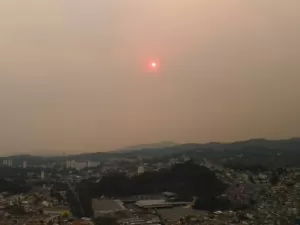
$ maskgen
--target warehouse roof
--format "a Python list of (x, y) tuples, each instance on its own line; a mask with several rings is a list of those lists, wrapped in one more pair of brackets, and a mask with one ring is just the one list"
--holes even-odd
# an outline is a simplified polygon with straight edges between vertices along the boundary
[(178, 205), (187, 205), (191, 203), (189, 202), (169, 202), (164, 199), (159, 199), (155, 200), (141, 200), (136, 202), (136, 205), (143, 208), (153, 208), (168, 207), (172, 207)]
[(100, 211), (105, 211), (109, 210), (114, 211), (122, 210), (126, 209), (123, 204), (122, 201), (118, 200), (110, 200), (92, 199), (92, 206), (93, 210)]

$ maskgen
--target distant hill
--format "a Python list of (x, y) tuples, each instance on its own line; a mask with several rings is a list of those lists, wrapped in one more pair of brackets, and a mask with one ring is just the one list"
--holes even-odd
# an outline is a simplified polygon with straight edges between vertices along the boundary
[(146, 148), (140, 149), (133, 151), (129, 151), (126, 153), (131, 154), (145, 156), (159, 156), (169, 154), (179, 153), (181, 152), (183, 153), (189, 151), (201, 151), (207, 150), (224, 151), (250, 149), (263, 149), (261, 148), (272, 150), (280, 150), (289, 151), (300, 150), (300, 138), (290, 138), (292, 139), (280, 140), (253, 139), (242, 141), (229, 143), (225, 143), (213, 142), (204, 144), (192, 143), (183, 144), (165, 147), (159, 148)]
[(60, 162), (68, 160), (81, 160), (102, 161), (110, 159), (114, 159), (128, 157), (158, 157), (177, 154), (188, 153), (194, 156), (197, 155), (203, 157), (221, 158), (224, 156), (240, 154), (243, 153), (246, 155), (252, 154), (260, 155), (281, 154), (288, 157), (294, 157), (296, 161), (296, 156), (300, 156), (300, 138), (290, 138), (292, 139), (278, 140), (254, 139), (229, 143), (224, 143), (214, 142), (203, 144), (194, 143), (178, 144), (171, 142), (164, 142), (152, 144), (134, 146), (111, 152), (105, 152), (85, 153), (74, 155), (50, 157), (42, 157), (26, 155), (20, 155), (0, 158), (0, 164), (3, 159), (8, 158), (12, 159), (14, 165), (22, 163), (25, 159), (30, 165), (42, 164), (49, 162)]
[(173, 142), (164, 141), (164, 142), (155, 143), (149, 144), (144, 144), (128, 147), (124, 148), (114, 151), (115, 152), (128, 152), (140, 150), (147, 149), (151, 149), (162, 148), (171, 147), (177, 145), (179, 145)]

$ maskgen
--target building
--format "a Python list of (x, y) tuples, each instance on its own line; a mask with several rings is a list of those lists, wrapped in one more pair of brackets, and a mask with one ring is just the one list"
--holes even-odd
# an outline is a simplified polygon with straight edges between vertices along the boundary
[(96, 199), (92, 199), (92, 206), (94, 217), (99, 217), (104, 215), (111, 214), (122, 211), (127, 211), (127, 210), (124, 206), (122, 201), (120, 200), (106, 200)]
[(81, 162), (76, 162), (75, 170), (76, 169), (77, 170), (81, 170), (87, 168), (88, 168), (89, 164), (89, 161), (79, 161)]
[(5, 166), (12, 167), (13, 163), (14, 162), (10, 159), (7, 159), (3, 160), (3, 165)]
[(89, 161), (88, 164), (89, 169), (90, 168), (97, 167), (101, 164), (98, 162), (93, 162)]
[(168, 192), (164, 192), (162, 193), (166, 200), (169, 201), (175, 201), (179, 198), (178, 197), (176, 193)]
[(191, 202), (171, 202), (167, 201), (164, 199), (158, 199), (156, 200), (142, 200), (138, 201), (135, 203), (138, 207), (146, 209), (157, 208), (168, 208), (178, 206), (184, 206), (191, 205)]
[(176, 207), (172, 208), (162, 208), (157, 210), (157, 214), (161, 216), (159, 217), (162, 218), (169, 223), (174, 224), (175, 224), (183, 218), (190, 217), (188, 216), (198, 217), (203, 216), (203, 212), (191, 208), (181, 207)]
[(26, 169), (27, 167), (27, 161), (23, 161), (23, 168)]
[(22, 225), (43, 225), (50, 224), (51, 221), (51, 224), (58, 224), (59, 220), (59, 217), (57, 217), (46, 215), (35, 215), (31, 216), (27, 215), (22, 215), (24, 216), (15, 216), (11, 218), (1, 219), (0, 221), (0, 225), (17, 225), (15, 224)]
[(66, 206), (56, 206), (58, 207), (48, 208), (44, 208), (43, 210), (43, 214), (47, 215), (58, 216), (66, 216), (64, 215), (70, 216), (71, 214), (68, 207)]
[(161, 220), (158, 216), (151, 214), (143, 214), (136, 216), (132, 217), (122, 218), (117, 221), (119, 225), (159, 225), (161, 224)]
[(72, 169), (81, 170), (85, 168), (88, 168), (95, 167), (99, 166), (99, 162), (82, 161), (81, 161), (70, 160), (66, 161), (66, 168), (68, 169)]
[(69, 169), (75, 169), (76, 167), (76, 161), (74, 160), (67, 160), (66, 163), (66, 168)]
[(44, 171), (41, 171), (41, 179), (44, 180), (45, 179), (45, 175)]
[(143, 174), (145, 172), (145, 168), (143, 166), (139, 166), (138, 169), (137, 173), (139, 174), (137, 175)]
[(71, 225), (93, 225), (95, 224), (91, 221), (87, 220), (80, 219), (82, 220), (76, 220), (72, 222), (71, 221)]

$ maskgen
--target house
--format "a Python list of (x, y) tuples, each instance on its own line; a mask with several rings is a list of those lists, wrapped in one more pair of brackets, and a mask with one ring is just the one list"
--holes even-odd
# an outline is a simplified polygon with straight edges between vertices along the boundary
[(92, 199), (92, 206), (94, 217), (99, 217), (105, 215), (114, 213), (122, 211), (127, 211), (127, 210), (124, 206), (122, 201), (120, 200), (99, 199), (98, 199)]

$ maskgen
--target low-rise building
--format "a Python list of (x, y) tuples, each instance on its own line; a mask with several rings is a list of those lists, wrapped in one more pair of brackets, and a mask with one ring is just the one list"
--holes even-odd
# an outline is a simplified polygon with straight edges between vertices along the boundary
[(114, 213), (122, 211), (127, 211), (126, 207), (124, 206), (122, 201), (120, 200), (110, 200), (102, 199), (104, 200), (98, 199), (92, 199), (92, 205), (94, 217), (99, 217), (105, 215)]
[(44, 208), (43, 210), (43, 214), (48, 215), (59, 215), (57, 216), (68, 214), (66, 215), (70, 215), (71, 214), (68, 207), (66, 206), (59, 206), (55, 207), (49, 208)]
[(182, 206), (191, 205), (191, 202), (171, 202), (167, 201), (164, 199), (158, 199), (156, 200), (142, 200), (138, 201), (135, 203), (138, 207), (146, 209), (155, 208), (165, 208), (177, 206)]

